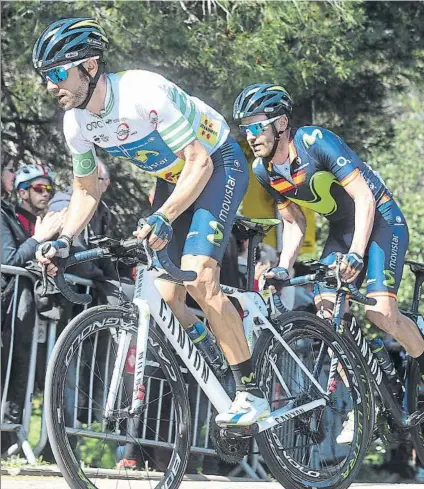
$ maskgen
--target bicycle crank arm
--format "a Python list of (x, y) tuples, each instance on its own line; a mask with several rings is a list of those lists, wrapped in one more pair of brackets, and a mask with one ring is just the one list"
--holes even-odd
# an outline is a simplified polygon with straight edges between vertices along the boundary
[(317, 408), (318, 407), (327, 405), (325, 398), (321, 398), (299, 406), (294, 406), (294, 401), (289, 402), (286, 406), (275, 411), (267, 418), (263, 420), (256, 423), (258, 426), (258, 432), (261, 432), (275, 426), (284, 424), (287, 421), (307, 412)]

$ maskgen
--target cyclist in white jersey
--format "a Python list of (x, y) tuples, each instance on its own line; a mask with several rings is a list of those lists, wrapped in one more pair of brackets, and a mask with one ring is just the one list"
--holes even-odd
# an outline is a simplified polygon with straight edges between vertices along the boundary
[[(184, 305), (187, 290), (204, 311), (233, 371), (237, 389), (236, 399), (228, 412), (217, 416), (219, 425), (249, 425), (269, 415), (270, 409), (255, 381), (253, 368), (240, 316), (219, 286), (220, 264), (229, 238), (234, 217), (247, 188), (248, 180), (247, 162), (239, 145), (230, 137), (228, 124), (220, 114), (200, 100), (187, 94), (176, 85), (158, 74), (140, 70), (111, 74), (104, 73), (103, 53), (109, 44), (105, 32), (94, 19), (84, 18), (60, 19), (46, 28), (34, 46), (33, 65), (46, 82), (48, 91), (57, 98), (61, 108), (65, 110), (64, 134), (73, 159), (74, 189), (62, 235), (48, 246), (41, 246), (37, 254), (39, 262), (46, 265), (51, 275), (57, 271), (51, 260), (54, 256), (67, 257), (71, 243), (91, 219), (99, 200), (97, 165), (95, 146), (99, 146), (114, 156), (128, 159), (145, 171), (172, 184), (172, 190), (160, 203), (145, 225), (134, 233), (139, 239), (148, 237), (151, 248), (159, 250), (167, 246), (171, 257), (183, 269), (197, 271), (197, 279), (182, 286), (165, 282), (158, 285), (164, 298), (185, 328), (195, 326), (200, 320)], [(173, 230), (181, 215), (192, 220), (182, 250), (178, 250)]]

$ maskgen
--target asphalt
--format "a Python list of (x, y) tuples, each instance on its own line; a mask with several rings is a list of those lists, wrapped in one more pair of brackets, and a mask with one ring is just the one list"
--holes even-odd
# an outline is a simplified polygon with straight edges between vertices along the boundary
[[(274, 482), (257, 482), (250, 480), (233, 478), (230, 480), (224, 477), (186, 476), (180, 487), (182, 489), (281, 489), (281, 485)], [(67, 483), (61, 478), (50, 476), (41, 477), (37, 476), (16, 476), (2, 475), (1, 480), (1, 489), (69, 489)], [(95, 481), (97, 489), (153, 489), (156, 484), (143, 481), (120, 481), (108, 479)], [(379, 489), (423, 489), (424, 484), (382, 484), (371, 483), (367, 484), (354, 484), (350, 487), (361, 489), (371, 489), (376, 487)], [(195, 477), (197, 480), (189, 480), (191, 477)]]

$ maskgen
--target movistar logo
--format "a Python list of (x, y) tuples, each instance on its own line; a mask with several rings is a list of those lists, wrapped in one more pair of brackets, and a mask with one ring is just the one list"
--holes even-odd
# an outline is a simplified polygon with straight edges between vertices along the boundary
[(139, 150), (135, 155), (135, 159), (143, 163), (147, 162), (149, 155), (158, 156), (159, 154), (159, 152), (158, 151), (150, 150)]
[(255, 377), (254, 372), (251, 372), (250, 376), (249, 377), (245, 376), (241, 378), (241, 383), (243, 384), (247, 384), (253, 382)]
[(314, 199), (310, 201), (305, 201), (293, 198), (288, 199), (302, 206), (309, 208), (322, 215), (327, 216), (334, 214), (337, 210), (338, 206), (334, 198), (331, 193), (331, 187), (333, 184), (337, 185), (341, 185), (336, 179), (334, 175), (331, 172), (321, 171), (313, 175), (309, 183), (310, 189), (314, 196)]
[(207, 240), (215, 246), (219, 247), (221, 246), (221, 242), (223, 238), (224, 225), (216, 221), (209, 221), (209, 226), (214, 230), (214, 234), (211, 234), (207, 235)]
[(389, 270), (384, 270), (384, 273), (386, 278), (383, 282), (383, 286), (384, 285), (389, 288), (393, 288), (395, 284), (395, 276), (393, 271)]
[(321, 131), (318, 129), (314, 129), (312, 133), (313, 134), (304, 134), (303, 137), (303, 142), (307, 149), (308, 148), (314, 144), (315, 144), (317, 137), (321, 139), (323, 139), (323, 135)]

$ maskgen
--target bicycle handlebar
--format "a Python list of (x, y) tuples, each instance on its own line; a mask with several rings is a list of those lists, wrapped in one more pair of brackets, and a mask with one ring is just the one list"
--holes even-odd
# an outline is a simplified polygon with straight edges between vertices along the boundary
[[(74, 265), (102, 258), (122, 258), (129, 257), (131, 252), (136, 251), (137, 257), (142, 262), (151, 265), (153, 256), (152, 251), (149, 246), (147, 240), (143, 241), (136, 238), (132, 238), (117, 242), (108, 247), (98, 247), (90, 250), (82, 251), (63, 259), (59, 258), (55, 260), (58, 267), (58, 272), (54, 279), (57, 286), (66, 299), (73, 303), (80, 304), (89, 304), (93, 298), (88, 294), (81, 294), (74, 291), (65, 280), (64, 274), (66, 269)], [(195, 280), (197, 276), (196, 272), (190, 271), (184, 271), (178, 268), (170, 259), (166, 248), (155, 253), (159, 263), (168, 274), (175, 279), (182, 282), (190, 282)]]
[[(334, 269), (330, 269), (327, 265), (320, 263), (320, 269), (315, 273), (309, 274), (284, 280), (267, 279), (266, 283), (277, 288), (277, 290), (285, 287), (306, 285), (320, 281), (330, 281), (334, 282), (334, 287), (336, 291), (341, 291), (349, 294), (351, 300), (364, 305), (374, 305), (377, 303), (376, 299), (367, 297), (359, 291), (357, 287), (354, 284), (341, 281), (340, 286), (336, 285), (337, 279)], [(280, 310), (279, 305), (276, 304), (275, 297), (274, 302), (278, 310)], [(281, 301), (278, 296), (279, 303)]]

